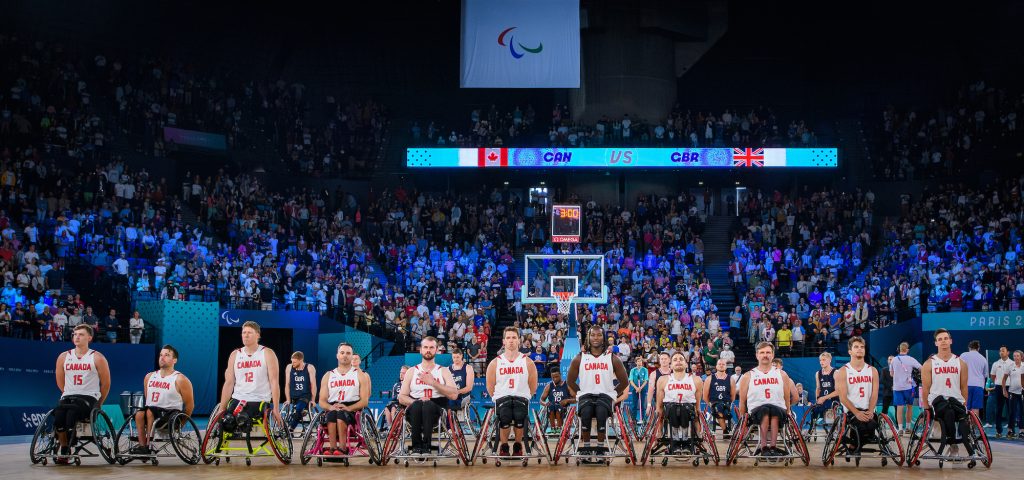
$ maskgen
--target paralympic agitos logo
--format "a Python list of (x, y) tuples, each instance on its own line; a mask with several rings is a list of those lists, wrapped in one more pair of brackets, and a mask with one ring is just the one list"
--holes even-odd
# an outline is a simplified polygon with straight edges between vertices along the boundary
[[(528, 53), (537, 54), (543, 50), (543, 46), (542, 42), (538, 42), (537, 46), (533, 48), (526, 47), (522, 43), (516, 42), (513, 35), (509, 35), (511, 31), (518, 27), (509, 27), (500, 33), (497, 39), (498, 44), (502, 46), (508, 46), (510, 53), (514, 58), (519, 59)], [(517, 51), (516, 46), (524, 52), (526, 53), (521, 53)], [(506, 35), (508, 35), (507, 44), (506, 41)]]

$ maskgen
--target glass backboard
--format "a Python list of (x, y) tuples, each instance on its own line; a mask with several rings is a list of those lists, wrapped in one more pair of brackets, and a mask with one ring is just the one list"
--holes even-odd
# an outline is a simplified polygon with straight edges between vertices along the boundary
[(576, 295), (573, 303), (607, 303), (607, 288), (604, 277), (604, 257), (600, 255), (542, 254), (527, 254), (525, 258), (524, 283), (521, 294), (523, 303), (556, 303), (553, 292), (573, 291)]

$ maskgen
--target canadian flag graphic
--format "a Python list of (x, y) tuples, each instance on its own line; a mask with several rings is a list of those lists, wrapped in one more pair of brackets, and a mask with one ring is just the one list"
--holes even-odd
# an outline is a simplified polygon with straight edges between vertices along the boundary
[(506, 148), (478, 148), (478, 167), (508, 167), (508, 153)]

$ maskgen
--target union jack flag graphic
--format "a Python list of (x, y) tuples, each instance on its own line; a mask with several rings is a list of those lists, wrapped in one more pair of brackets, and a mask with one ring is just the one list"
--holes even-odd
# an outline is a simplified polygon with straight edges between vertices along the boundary
[(765, 158), (764, 153), (764, 148), (750, 149), (752, 148), (741, 149), (737, 148), (733, 148), (733, 167), (764, 167), (764, 162)]

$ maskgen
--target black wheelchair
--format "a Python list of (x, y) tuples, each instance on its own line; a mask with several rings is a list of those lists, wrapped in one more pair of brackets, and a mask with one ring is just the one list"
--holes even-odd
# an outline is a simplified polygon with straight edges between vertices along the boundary
[(79, 421), (75, 427), (68, 434), (68, 444), (71, 454), (61, 456), (55, 428), (55, 418), (54, 411), (50, 410), (37, 428), (31, 441), (30, 448), (30, 459), (32, 463), (46, 465), (50, 460), (57, 464), (58, 458), (63, 458), (77, 465), (81, 465), (81, 458), (100, 457), (109, 464), (114, 464), (117, 460), (117, 446), (113, 424), (108, 415), (99, 408), (93, 408), (87, 421)]
[(780, 438), (782, 442), (783, 455), (769, 455), (757, 452), (761, 437), (760, 425), (751, 422), (749, 413), (741, 416), (733, 433), (727, 452), (726, 465), (735, 465), (740, 458), (752, 458), (756, 467), (761, 463), (781, 463), (786, 466), (792, 465), (797, 460), (801, 461), (805, 466), (809, 464), (810, 460), (809, 452), (794, 415), (790, 410), (786, 412), (788, 417), (784, 427), (780, 429)]
[(873, 425), (858, 424), (852, 414), (840, 412), (827, 433), (822, 452), (822, 462), (825, 467), (833, 465), (836, 458), (842, 458), (847, 462), (853, 461), (858, 467), (863, 458), (880, 458), (883, 467), (892, 461), (899, 466), (903, 465), (905, 454), (899, 435), (892, 421), (887, 415), (875, 413)]
[[(991, 467), (992, 461), (992, 451), (986, 434), (978, 417), (975, 413), (966, 409), (963, 413), (964, 417), (961, 421), (967, 422), (967, 433), (965, 437), (957, 438), (958, 432), (948, 435), (943, 430), (940, 422), (936, 420), (932, 409), (926, 409), (916, 418), (910, 439), (907, 445), (907, 467), (921, 466), (921, 460), (937, 460), (940, 469), (946, 463), (966, 463), (968, 468), (974, 468), (979, 460), (986, 468)], [(952, 455), (946, 450), (950, 445), (962, 443), (970, 451), (959, 454)]]
[(524, 438), (515, 438), (514, 441), (523, 443), (523, 451), (521, 455), (502, 455), (499, 451), (499, 439), (500, 429), (498, 419), (494, 409), (488, 406), (486, 416), (485, 416), (470, 459), (472, 461), (478, 458), (484, 464), (493, 459), (495, 467), (500, 467), (503, 461), (510, 461), (521, 462), (523, 467), (528, 466), (531, 460), (536, 459), (539, 465), (545, 461), (551, 463), (551, 455), (543, 427), (535, 411), (529, 410), (528, 420), (524, 428)]
[(138, 460), (144, 463), (150, 463), (155, 466), (159, 464), (159, 459), (177, 457), (186, 464), (195, 465), (202, 461), (202, 454), (201, 450), (202, 438), (195, 422), (187, 415), (179, 411), (174, 411), (161, 418), (157, 418), (148, 434), (148, 451), (140, 451), (139, 430), (136, 419), (136, 414), (143, 409), (140, 405), (132, 404), (124, 423), (116, 435), (117, 454), (116, 452), (117, 464), (124, 465), (134, 460)]
[(709, 427), (708, 415), (701, 410), (690, 422), (689, 435), (687, 439), (680, 441), (673, 440), (670, 434), (670, 426), (665, 414), (656, 415), (648, 430), (648, 434), (639, 465), (654, 464), (658, 459), (663, 467), (668, 466), (670, 461), (685, 462), (691, 463), (695, 467), (699, 466), (702, 461), (705, 466), (713, 461), (715, 465), (719, 465), (720, 459), (714, 435)]

